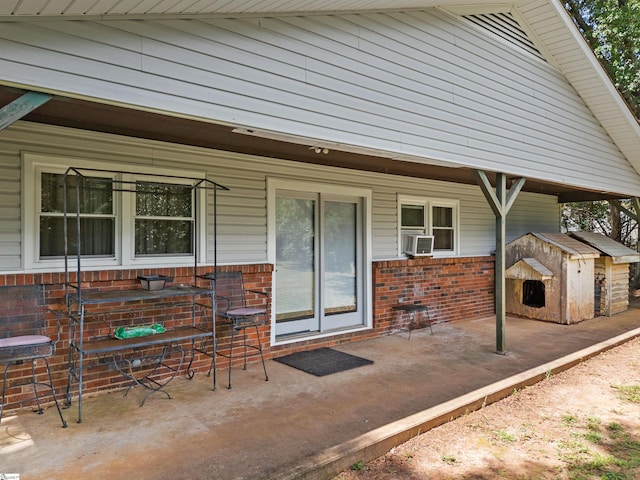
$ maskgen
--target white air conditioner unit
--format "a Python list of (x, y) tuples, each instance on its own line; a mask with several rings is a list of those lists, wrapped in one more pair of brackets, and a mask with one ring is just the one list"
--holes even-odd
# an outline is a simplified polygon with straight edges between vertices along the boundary
[(404, 236), (404, 241), (403, 252), (406, 254), (414, 257), (419, 256), (428, 256), (433, 254), (434, 237), (431, 235), (425, 235), (409, 234)]

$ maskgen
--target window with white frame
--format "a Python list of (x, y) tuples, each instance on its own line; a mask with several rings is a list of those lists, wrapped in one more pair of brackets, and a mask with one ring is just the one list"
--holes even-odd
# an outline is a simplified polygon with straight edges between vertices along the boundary
[[(38, 229), (36, 233), (39, 246), (38, 259), (50, 259), (62, 257), (65, 253), (64, 234), (64, 219), (65, 199), (69, 220), (67, 224), (68, 254), (76, 255), (78, 241), (80, 241), (83, 256), (116, 257), (116, 211), (112, 187), (112, 177), (72, 176), (67, 177), (66, 200), (64, 184), (65, 174), (53, 171), (40, 170), (38, 177), (39, 190)], [(80, 224), (81, 236), (78, 240), (78, 219)]]
[[(34, 239), (25, 246), (25, 268), (61, 266), (65, 250), (64, 211), (66, 199), (67, 219), (67, 250), (69, 255), (76, 255), (79, 241), (84, 261), (88, 266), (127, 265), (178, 265), (193, 261), (195, 246), (195, 229), (196, 202), (203, 204), (202, 193), (193, 188), (193, 181), (179, 177), (166, 178), (161, 176), (170, 172), (154, 172), (154, 176), (142, 170), (138, 173), (125, 173), (83, 170), (82, 162), (74, 162), (73, 166), (80, 169), (81, 175), (64, 175), (68, 167), (59, 163), (60, 159), (26, 154), (24, 171), (32, 173), (24, 175), (25, 215), (25, 238)], [(108, 170), (108, 166), (100, 164), (101, 169)]]
[(424, 235), (434, 235), (434, 254), (458, 254), (458, 218), (459, 202), (454, 200), (424, 198), (420, 197), (398, 196), (399, 235), (398, 246), (401, 254), (405, 235), (413, 234)]

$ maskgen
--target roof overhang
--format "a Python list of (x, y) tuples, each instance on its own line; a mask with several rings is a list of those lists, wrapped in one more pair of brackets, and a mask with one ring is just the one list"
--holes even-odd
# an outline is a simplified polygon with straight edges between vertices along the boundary
[(437, 7), (489, 8), (494, 9), (524, 3), (520, 0), (505, 2), (490, 2), (478, 0), (396, 0), (392, 2), (386, 0), (366, 0), (355, 2), (351, 0), (336, 0), (329, 2), (325, 0), (286, 1), (278, 0), (260, 0), (249, 2), (245, 0), (173, 2), (162, 0), (110, 0), (106, 1), (86, 0), (45, 0), (26, 2), (19, 0), (3, 0), (0, 4), (0, 20), (43, 19), (54, 17), (70, 19), (142, 19), (174, 17), (230, 16), (297, 15), (343, 13), (349, 12), (407, 10)]
[[(175, 116), (159, 112), (145, 111), (81, 99), (53, 95), (49, 101), (24, 116), (21, 121), (74, 128), (84, 130), (231, 152), (322, 165), (472, 185), (477, 185), (474, 168), (450, 164), (436, 160), (416, 159), (353, 147), (323, 142), (319, 143), (311, 139), (289, 137), (268, 132), (247, 132), (245, 128), (232, 125), (225, 125), (203, 120)], [(560, 202), (596, 200), (622, 197), (612, 192), (589, 191), (569, 186), (527, 179), (523, 191), (557, 196)], [(0, 85), (0, 108), (21, 97), (26, 91)]]

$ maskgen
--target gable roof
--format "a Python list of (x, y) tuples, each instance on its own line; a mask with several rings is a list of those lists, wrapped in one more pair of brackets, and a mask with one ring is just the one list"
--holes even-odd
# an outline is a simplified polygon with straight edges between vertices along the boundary
[(567, 254), (573, 259), (596, 258), (600, 257), (600, 252), (596, 249), (564, 233), (544, 232), (532, 232), (519, 238), (509, 243), (512, 244), (521, 241), (524, 237), (531, 236), (542, 242), (546, 243), (555, 247)]
[(628, 263), (640, 261), (640, 253), (637, 252), (623, 245), (611, 238), (596, 232), (571, 232), (570, 235), (575, 238), (592, 246), (608, 256), (612, 257), (613, 263)]
[[(393, 8), (386, 0), (336, 0), (329, 2), (318, 0), (261, 0), (250, 2), (243, 0), (212, 1), (206, 0), (182, 1), (152, 0), (109, 0), (97, 2), (93, 0), (43, 0), (39, 2), (24, 2), (17, 0), (0, 1), (0, 21), (39, 21), (53, 18), (74, 20), (81, 19), (102, 20), (172, 18), (262, 16), (368, 12), (414, 10), (437, 7), (462, 17), (508, 14), (509, 18), (515, 19), (533, 48), (547, 61), (561, 71), (634, 169), (640, 174), (640, 126), (593, 53), (572, 22), (562, 3), (557, 0), (544, 0), (503, 2), (470, 0), (400, 0), (393, 2)], [(505, 41), (515, 41), (513, 37)]]
[(505, 272), (505, 277), (512, 279), (535, 280), (544, 281), (554, 277), (554, 273), (541, 263), (541, 262), (534, 258), (527, 257), (520, 260), (510, 267)]

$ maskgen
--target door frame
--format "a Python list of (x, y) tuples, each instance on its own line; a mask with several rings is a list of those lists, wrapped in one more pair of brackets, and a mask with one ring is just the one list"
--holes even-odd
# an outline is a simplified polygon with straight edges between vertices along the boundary
[[(267, 244), (268, 260), (277, 270), (276, 259), (276, 196), (278, 190), (306, 192), (317, 192), (325, 194), (340, 195), (360, 198), (362, 202), (362, 251), (363, 265), (361, 270), (362, 280), (363, 324), (350, 328), (341, 329), (284, 339), (276, 340), (275, 310), (272, 306), (270, 321), (271, 345), (278, 345), (302, 341), (372, 328), (373, 324), (372, 301), (372, 190), (355, 186), (326, 184), (313, 182), (271, 177), (267, 177)], [(277, 274), (274, 269), (272, 280), (272, 305), (277, 304), (276, 291)]]

